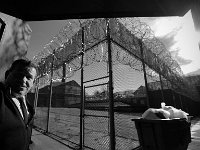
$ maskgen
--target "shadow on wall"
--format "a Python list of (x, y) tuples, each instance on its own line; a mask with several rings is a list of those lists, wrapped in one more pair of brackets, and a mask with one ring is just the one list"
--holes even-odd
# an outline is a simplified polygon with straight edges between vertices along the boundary
[(3, 33), (2, 38), (0, 41), (0, 81), (3, 81), (4, 79), (4, 74), (8, 67), (10, 67), (11, 64), (14, 60), (25, 57), (27, 53), (28, 49), (28, 45), (30, 40), (31, 35), (30, 35), (32, 31), (28, 24), (20, 19), (10, 16), (0, 12), (0, 17), (4, 22), (6, 25)]

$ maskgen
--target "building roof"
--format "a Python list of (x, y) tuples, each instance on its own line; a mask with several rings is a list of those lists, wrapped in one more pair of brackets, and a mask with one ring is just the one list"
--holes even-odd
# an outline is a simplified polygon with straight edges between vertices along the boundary
[[(55, 88), (56, 86), (56, 88), (64, 86), (73, 86), (80, 87), (80, 86), (76, 81), (72, 80), (68, 82), (63, 82), (65, 83), (61, 82), (54, 82), (52, 83), (52, 87)], [(42, 92), (45, 92), (50, 86), (51, 85), (47, 85), (45, 86), (39, 90)]]
[(65, 85), (69, 86), (73, 86), (80, 87), (80, 86), (76, 81), (72, 80), (68, 82), (63, 82), (65, 83), (61, 82), (60, 83), (60, 84), (55, 85), (58, 87), (63, 86), (67, 86)]

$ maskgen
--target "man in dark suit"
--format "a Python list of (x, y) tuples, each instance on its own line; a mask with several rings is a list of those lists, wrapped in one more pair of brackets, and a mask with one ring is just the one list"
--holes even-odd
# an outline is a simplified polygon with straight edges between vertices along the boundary
[(5, 82), (0, 84), (0, 150), (29, 150), (29, 145), (31, 138), (31, 122), (33, 121), (34, 111), (33, 107), (26, 101), (25, 96), (30, 90), (34, 84), (35, 79), (37, 75), (37, 71), (35, 66), (30, 61), (23, 59), (18, 60), (14, 61), (9, 70), (6, 71), (5, 76)]

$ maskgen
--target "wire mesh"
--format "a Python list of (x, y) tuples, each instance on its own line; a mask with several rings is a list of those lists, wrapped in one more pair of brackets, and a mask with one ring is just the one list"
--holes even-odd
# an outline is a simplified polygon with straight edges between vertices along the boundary
[[(109, 149), (109, 145), (110, 141), (109, 136), (109, 117), (108, 113), (109, 109), (108, 88), (108, 76), (107, 63), (103, 60), (102, 49), (94, 49), (94, 51), (93, 52), (89, 51), (86, 53), (87, 60), (90, 61), (91, 59), (96, 60), (93, 63), (85, 67), (84, 68), (84, 91), (85, 95), (84, 102), (84, 146), (99, 150), (104, 149)], [(99, 51), (101, 52), (97, 52), (97, 50)]]
[(94, 90), (94, 93), (90, 95), (85, 96), (84, 109), (85, 107), (84, 116), (84, 146), (99, 150), (104, 149), (109, 149), (109, 145), (110, 141), (109, 136), (109, 117), (108, 115), (109, 101), (107, 97), (107, 85), (99, 85), (99, 86), (87, 88), (85, 90), (86, 93), (92, 90)]
[[(34, 125), (39, 127), (41, 129), (45, 131), (47, 130), (48, 114), (48, 108), (49, 102), (48, 104), (49, 96), (50, 82), (47, 81), (46, 84), (47, 88), (44, 90), (39, 90), (38, 92), (38, 96), (37, 103), (36, 112), (34, 120)], [(41, 83), (48, 78), (44, 78), (47, 76), (43, 76), (45, 77), (39, 79), (39, 84), (43, 84)]]
[(114, 116), (115, 120), (115, 125), (116, 149), (121, 150), (121, 149), (128, 150), (133, 149), (139, 146), (139, 141), (136, 129), (134, 123), (131, 119), (141, 117), (141, 113), (136, 113), (141, 109), (146, 109), (146, 95), (145, 91), (141, 96), (138, 92), (138, 91), (141, 87), (145, 87), (144, 77), (143, 75), (141, 62), (136, 58), (130, 55), (130, 53), (124, 50), (120, 47), (117, 44), (116, 46), (113, 42), (112, 46), (112, 50), (113, 72), (113, 77), (114, 99), (114, 106), (115, 114)]
[[(109, 75), (113, 72), (113, 87), (114, 107), (114, 124), (116, 149), (121, 149), (126, 150), (136, 148), (139, 144), (137, 133), (134, 124), (130, 119), (140, 117), (142, 113), (133, 113), (136, 112), (143, 112), (147, 107), (148, 101), (150, 101), (152, 106), (159, 107), (160, 102), (165, 101), (172, 105), (188, 110), (186, 101), (188, 97), (196, 99), (195, 91), (189, 83), (183, 78), (182, 73), (178, 64), (172, 57), (161, 42), (155, 38), (151, 29), (137, 18), (117, 18), (107, 19), (109, 21), (110, 35), (107, 36), (106, 25), (106, 19), (102, 18), (98, 19), (80, 20), (70, 20), (66, 26), (54, 37), (34, 59), (39, 71), (39, 84), (40, 90), (38, 98), (38, 105), (35, 124), (42, 127), (50, 132), (55, 134), (72, 143), (79, 144), (81, 133), (81, 119), (83, 119), (83, 144), (85, 149), (110, 149), (110, 138), (111, 134), (109, 130), (111, 129), (109, 122), (113, 121), (110, 117), (109, 105), (111, 100), (108, 95), (112, 93), (109, 89)], [(51, 105), (48, 105), (48, 98), (42, 95), (41, 91), (44, 90), (46, 95), (50, 93), (49, 88), (50, 81), (52, 81), (52, 98)], [(112, 57), (110, 60), (108, 56), (108, 42), (111, 42)], [(111, 60), (113, 69), (110, 71), (107, 64)], [(147, 75), (147, 85), (145, 82), (145, 77), (144, 70)], [(81, 97), (81, 92), (84, 88), (84, 98)], [(83, 69), (83, 81), (81, 79), (81, 69)], [(79, 117), (83, 109), (84, 114), (81, 118)], [(83, 98), (83, 108), (81, 104)], [(81, 87), (82, 81), (84, 87)]]

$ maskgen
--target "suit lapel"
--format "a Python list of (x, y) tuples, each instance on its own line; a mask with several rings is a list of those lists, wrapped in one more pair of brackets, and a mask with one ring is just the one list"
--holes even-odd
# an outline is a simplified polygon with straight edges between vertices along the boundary
[(16, 113), (16, 115), (21, 121), (22, 122), (25, 124), (24, 120), (20, 112), (19, 111), (19, 110), (16, 105), (13, 101), (12, 98), (6, 95), (8, 100), (7, 103), (8, 101), (8, 105), (9, 105), (14, 109), (10, 109), (12, 110), (15, 115)]
[(29, 112), (28, 119), (28, 125), (33, 118), (35, 113), (35, 110), (34, 109), (28, 101), (26, 101), (27, 108)]
[[(6, 93), (5, 98), (8, 99), (4, 102), (11, 106), (12, 107), (11, 112), (12, 110), (15, 115), (16, 113), (16, 115), (21, 121), (21, 123), (22, 121), (24, 125), (26, 125), (22, 116), (20, 112), (19, 111), (19, 110), (16, 105), (12, 99), (9, 95), (10, 94), (8, 94), (5, 92)], [(33, 118), (35, 112), (33, 107), (28, 103), (29, 102), (25, 100), (27, 108), (29, 112), (28, 119), (28, 123), (27, 123), (28, 125)], [(6, 91), (5, 88), (4, 90)]]

